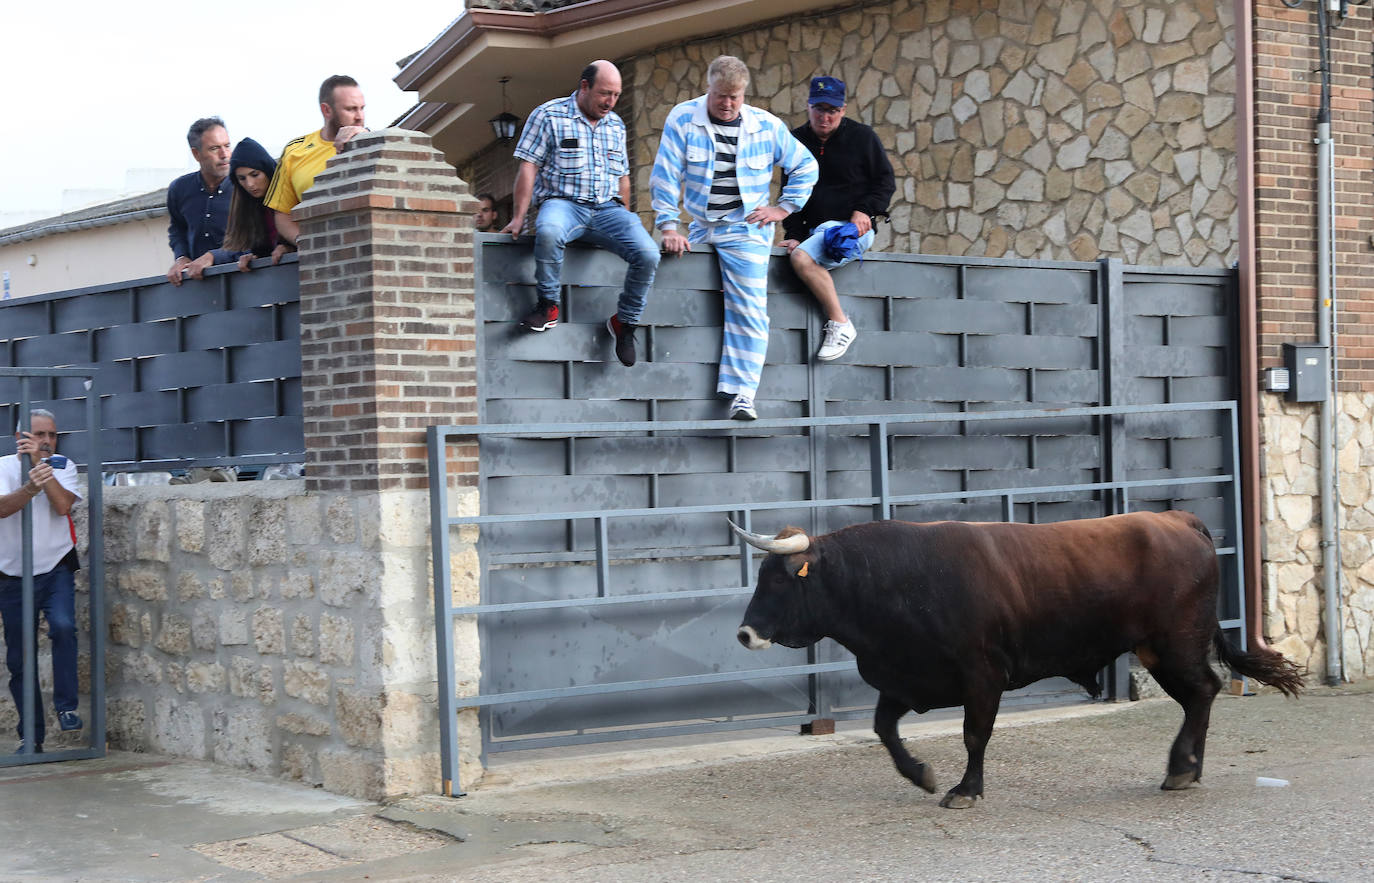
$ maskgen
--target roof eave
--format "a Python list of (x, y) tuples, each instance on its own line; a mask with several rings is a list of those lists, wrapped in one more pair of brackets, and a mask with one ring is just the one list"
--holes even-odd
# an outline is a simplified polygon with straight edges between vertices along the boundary
[[(549, 98), (573, 89), (577, 70), (594, 58), (625, 59), (656, 48), (785, 17), (853, 4), (830, 0), (591, 0), (537, 13), (470, 8), (424, 48), (412, 56), (394, 79), (402, 90), (417, 92), (421, 104), (444, 104), (448, 110), (406, 115), (407, 125), (418, 125), (435, 139), (450, 162), (460, 166), (493, 142), (486, 120), (507, 109), (522, 115)], [(508, 108), (502, 104), (498, 80), (508, 76), (506, 95)], [(528, 63), (531, 51), (540, 52), (538, 66)], [(446, 132), (433, 128), (442, 115)]]

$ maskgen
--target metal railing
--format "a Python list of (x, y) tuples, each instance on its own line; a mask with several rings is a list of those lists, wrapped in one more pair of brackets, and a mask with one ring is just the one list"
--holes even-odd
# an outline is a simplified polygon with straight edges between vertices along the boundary
[[(1235, 401), (1178, 404), (836, 417), (767, 419), (749, 422), (749, 431), (867, 426), (872, 493), (861, 497), (659, 507), (450, 517), (446, 448), (449, 439), (497, 436), (571, 437), (692, 431), (738, 432), (742, 425), (732, 420), (430, 426), (427, 431), (442, 764), (445, 794), (462, 793), (457, 771), (457, 713), (462, 709), (593, 695), (848, 671), (856, 669), (854, 661), (822, 662), (781, 667), (465, 696), (456, 696), (453, 628), (455, 617), (575, 607), (581, 608), (751, 594), (753, 548), (738, 542), (741, 586), (618, 596), (611, 594), (609, 520), (706, 513), (734, 516), (749, 531), (754, 512), (863, 506), (871, 507), (873, 519), (890, 519), (895, 505), (1000, 497), (1003, 521), (1013, 521), (1015, 499), (1047, 494), (1092, 492), (1105, 493), (1105, 515), (1129, 511), (1133, 490), (1220, 484), (1227, 499), (1225, 534), (1229, 544), (1216, 549), (1235, 562), (1227, 588), (1237, 614), (1220, 621), (1223, 629), (1239, 629), (1243, 647), (1246, 641), (1241, 587), (1244, 583), (1238, 475), (1239, 451)], [(1221, 474), (910, 494), (892, 494), (889, 484), (888, 440), (893, 428), (934, 423), (1112, 417), (1218, 411), (1226, 417), (1227, 459)], [(589, 520), (595, 526), (596, 597), (454, 606), (449, 561), (451, 528), (524, 522)], [(662, 730), (640, 730), (606, 738), (633, 738), (664, 735)], [(793, 719), (735, 721), (730, 726), (765, 726)], [(1114, 693), (1124, 688), (1124, 667), (1118, 666), (1109, 690)], [(636, 549), (634, 559), (655, 557)]]
[[(89, 587), (90, 703), (87, 746), (46, 751), (42, 753), (0, 754), (0, 767), (102, 757), (106, 754), (105, 673), (106, 619), (104, 601), (104, 571), (102, 469), (100, 441), (100, 401), (96, 370), (74, 368), (0, 368), (0, 377), (17, 377), (19, 388), (19, 425), (30, 426), (31, 385), (35, 379), (76, 378), (86, 380), (85, 408), (87, 453), (84, 466), (87, 476), (88, 537), (87, 570)], [(22, 698), (23, 740), (26, 746), (35, 746), (36, 714), (43, 714), (38, 685), (37, 639), (33, 561), (33, 507), (25, 505), (21, 515), (22, 571), (21, 578), (24, 675)]]

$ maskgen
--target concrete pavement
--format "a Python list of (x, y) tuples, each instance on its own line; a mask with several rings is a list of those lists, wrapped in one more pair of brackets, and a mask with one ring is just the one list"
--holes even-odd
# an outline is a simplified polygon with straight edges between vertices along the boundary
[[(989, 747), (985, 799), (971, 810), (947, 810), (900, 778), (864, 724), (819, 738), (776, 733), (697, 744), (646, 742), (497, 756), (487, 781), (464, 798), (416, 797), (382, 807), (194, 761), (120, 753), (101, 759), (0, 770), (0, 880), (439, 880), (508, 881), (779, 880), (811, 877), (835, 880), (1374, 880), (1374, 683), (1313, 691), (1295, 703), (1279, 696), (1219, 697), (1213, 714), (1203, 786), (1184, 792), (1160, 792), (1166, 753), (1182, 715), (1169, 699), (1119, 705), (1092, 704), (1003, 715)], [(958, 780), (964, 762), (957, 718), (909, 716), (903, 732), (914, 752), (933, 763), (943, 788)], [(1258, 785), (1260, 778), (1286, 780), (1283, 787)]]

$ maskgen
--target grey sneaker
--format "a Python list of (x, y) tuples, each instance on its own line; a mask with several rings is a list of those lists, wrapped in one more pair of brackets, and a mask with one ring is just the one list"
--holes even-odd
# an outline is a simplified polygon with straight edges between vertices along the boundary
[(843, 355), (857, 336), (857, 332), (851, 320), (841, 323), (826, 321), (823, 330), (823, 342), (817, 353), (817, 359), (823, 361), (835, 360)]
[(732, 401), (729, 411), (729, 418), (739, 420), (756, 420), (758, 416), (751, 398), (743, 394), (737, 394)]

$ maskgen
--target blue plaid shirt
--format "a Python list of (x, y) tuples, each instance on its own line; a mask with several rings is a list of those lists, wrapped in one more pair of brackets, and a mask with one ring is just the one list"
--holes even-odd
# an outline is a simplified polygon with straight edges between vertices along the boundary
[(622, 119), (612, 111), (593, 126), (579, 110), (574, 93), (569, 97), (550, 100), (536, 108), (528, 117), (514, 155), (518, 159), (530, 162), (538, 167), (533, 196), (536, 205), (549, 197), (560, 197), (586, 204), (604, 203), (619, 195), (621, 178), (629, 173), (626, 151), (626, 130)]

